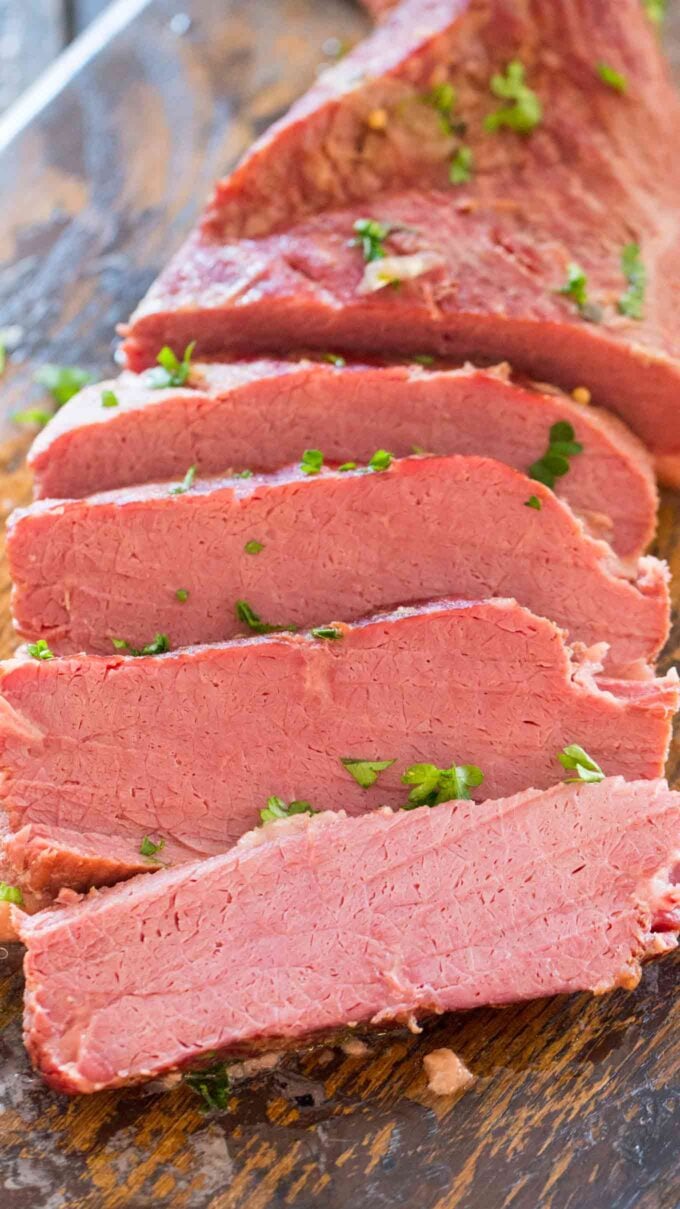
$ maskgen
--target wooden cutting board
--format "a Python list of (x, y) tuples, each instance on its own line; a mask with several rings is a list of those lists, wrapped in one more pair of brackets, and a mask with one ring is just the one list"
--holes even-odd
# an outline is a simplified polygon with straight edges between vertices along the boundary
[[(314, 1209), (505, 1209), (676, 1209), (680, 1190), (677, 1136), (680, 1113), (678, 958), (647, 967), (639, 990), (597, 999), (581, 996), (444, 1018), (416, 1037), (400, 1032), (368, 1039), (368, 1053), (352, 1056), (337, 1050), (288, 1058), (279, 1069), (237, 1089), (228, 1113), (206, 1118), (189, 1089), (125, 1091), (72, 1102), (48, 1092), (31, 1072), (21, 1044), (21, 952), (0, 950), (0, 1209)], [(31, 488), (22, 461), (27, 442), (8, 423), (9, 414), (39, 396), (30, 383), (32, 367), (47, 360), (109, 371), (114, 324), (127, 315), (188, 228), (211, 182), (313, 77), (325, 39), (355, 40), (366, 26), (348, 0), (120, 0), (0, 127), (0, 327), (20, 326), (20, 347), (0, 385), (0, 407), (8, 440), (0, 452), (0, 509), (28, 499)], [(438, 1099), (426, 1091), (422, 1055), (442, 1045), (453, 1047), (478, 1078), (463, 1097)], [(658, 547), (675, 571), (675, 605), (680, 594), (680, 503), (664, 498)], [(7, 572), (0, 567), (0, 654), (11, 651)], [(663, 666), (677, 655), (680, 632), (676, 626)], [(670, 16), (680, 36), (679, 0)], [(670, 762), (675, 775), (680, 746)]]

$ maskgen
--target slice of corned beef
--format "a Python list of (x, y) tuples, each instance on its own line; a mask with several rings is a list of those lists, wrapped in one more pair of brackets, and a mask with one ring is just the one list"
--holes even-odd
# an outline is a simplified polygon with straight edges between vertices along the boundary
[[(650, 459), (641, 443), (614, 417), (598, 409), (582, 406), (557, 390), (515, 382), (504, 365), (488, 371), (472, 367), (432, 369), (413, 366), (332, 365), (307, 361), (259, 361), (195, 366), (187, 388), (154, 389), (143, 377), (128, 374), (86, 389), (61, 409), (36, 439), (29, 458), (39, 498), (77, 498), (101, 490), (182, 476), (191, 464), (201, 473), (225, 473), (228, 469), (270, 471), (299, 459), (305, 448), (321, 448), (330, 461), (366, 463), (378, 448), (387, 448), (396, 456), (406, 456), (418, 448), (439, 454), (474, 454), (493, 457), (525, 471), (546, 453), (554, 424), (569, 423), (584, 451), (571, 461), (569, 473), (555, 481), (555, 490), (602, 531), (621, 555), (638, 556), (653, 537), (657, 500)], [(114, 392), (116, 406), (102, 406), (104, 391)]]
[[(270, 795), (328, 810), (341, 803), (353, 815), (383, 804), (399, 808), (407, 798), (401, 776), (412, 764), (429, 762), (446, 769), (456, 760), (479, 765), (486, 778), (476, 797), (516, 793), (528, 783), (545, 789), (564, 774), (556, 758), (563, 746), (580, 742), (609, 775), (649, 779), (662, 775), (678, 693), (675, 671), (664, 678), (600, 682), (590, 659), (573, 657), (557, 627), (510, 600), (475, 603), (443, 602), (394, 612), (342, 630), (338, 640), (279, 634), (137, 658), (83, 656), (6, 662), (0, 683), (0, 768), (4, 773), (1, 791), (14, 833), (6, 847), (23, 883), (37, 889), (81, 888), (138, 873), (142, 861), (150, 869), (221, 852), (255, 824)], [(393, 761), (367, 789), (356, 781), (342, 761)]]
[[(258, 143), (232, 176), (218, 185), (203, 225), (161, 276), (131, 320), (126, 347), (131, 368), (150, 366), (164, 343), (179, 352), (196, 339), (199, 356), (308, 347), (351, 353), (439, 354), (493, 360), (505, 358), (540, 379), (590, 388), (596, 400), (619, 413), (652, 449), (666, 478), (676, 475), (680, 448), (678, 340), (674, 285), (680, 275), (680, 238), (677, 210), (680, 176), (675, 148), (680, 106), (660, 54), (657, 37), (638, 0), (429, 0), (403, 0), (359, 47), (322, 77), (306, 97)], [(486, 127), (500, 111), (538, 116), (515, 74), (514, 85), (526, 107), (493, 93), (514, 91), (507, 65), (514, 63), (541, 106), (542, 120), (527, 132)], [(355, 221), (368, 218), (392, 227), (383, 244), (388, 260), (366, 266), (361, 246), (352, 245)], [(386, 270), (402, 285), (365, 293), (367, 276)], [(394, 262), (399, 256), (421, 257), (422, 276), (407, 280), (418, 261)]]
[(615, 777), (596, 785), (569, 785), (479, 804), (459, 802), (405, 812), (376, 811), (357, 819), (333, 813), (278, 822), (249, 834), (229, 853), (98, 893), (75, 905), (30, 918), (14, 913), (26, 951), (26, 1043), (33, 1061), (53, 1088), (68, 1092), (89, 1092), (136, 1081), (265, 1042), (288, 1044), (355, 1023), (372, 1023), (577, 991), (602, 992), (638, 984), (641, 960), (675, 948), (680, 890), (668, 874), (680, 852), (680, 798), (661, 781), (628, 783)]
[(237, 613), (237, 602), (245, 601), (265, 623), (292, 629), (319, 626), (336, 619), (352, 622), (370, 613), (442, 597), (469, 599), (508, 596), (564, 628), (571, 643), (609, 643), (606, 671), (620, 676), (639, 675), (638, 665), (653, 660), (666, 640), (670, 618), (666, 565), (651, 557), (621, 563), (606, 543), (589, 537), (566, 503), (545, 486), (502, 463), (487, 458), (455, 457), (415, 457), (394, 462), (386, 469), (318, 470), (318, 465), (290, 467), (271, 476), (197, 480), (186, 491), (181, 483), (131, 488), (73, 501), (42, 501), (14, 514), (7, 541), (15, 625), (25, 639), (46, 641), (53, 651), (111, 653), (112, 641), (124, 640), (133, 648), (143, 648), (158, 631), (168, 634), (173, 647), (226, 640), (249, 630)]

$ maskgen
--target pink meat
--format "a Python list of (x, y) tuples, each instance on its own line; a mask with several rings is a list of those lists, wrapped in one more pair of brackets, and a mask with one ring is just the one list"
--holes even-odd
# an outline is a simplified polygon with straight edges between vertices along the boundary
[(589, 538), (567, 505), (547, 488), (502, 463), (479, 457), (417, 457), (394, 462), (387, 471), (330, 471), (308, 476), (295, 466), (265, 478), (202, 480), (183, 495), (173, 495), (167, 484), (116, 491), (74, 501), (42, 501), (14, 514), (7, 543), (16, 627), (26, 639), (45, 639), (54, 651), (110, 653), (115, 638), (140, 649), (159, 631), (169, 635), (173, 647), (230, 639), (248, 630), (236, 615), (235, 602), (245, 599), (266, 622), (306, 628), (334, 620), (353, 621), (369, 613), (425, 599), (509, 596), (566, 629), (570, 641), (591, 645), (607, 640), (607, 671), (624, 677), (657, 655), (668, 635), (669, 605), (666, 565), (651, 557), (623, 564), (606, 543)]
[[(362, 45), (324, 76), (287, 117), (260, 140), (230, 179), (219, 184), (203, 225), (160, 277), (131, 320), (126, 347), (130, 368), (150, 366), (163, 343), (180, 351), (195, 338), (200, 356), (305, 347), (361, 354), (437, 354), (494, 360), (504, 357), (533, 376), (571, 388), (586, 384), (598, 402), (618, 412), (654, 451), (667, 478), (677, 473), (680, 439), (677, 309), (673, 293), (680, 274), (680, 228), (677, 217), (680, 172), (674, 151), (680, 107), (640, 0), (403, 0)], [(364, 268), (361, 251), (350, 245), (355, 220), (368, 217), (400, 227), (387, 242), (390, 254), (428, 253), (440, 263), (415, 281), (367, 295), (359, 291)], [(543, 107), (543, 120), (530, 135), (484, 130), (484, 120), (503, 103), (488, 90), (492, 75), (518, 58)], [(639, 242), (647, 279), (642, 320), (619, 314), (618, 302), (627, 287), (620, 261), (623, 248)], [(602, 308), (602, 323), (587, 322), (571, 299), (558, 293), (575, 261), (587, 275), (589, 300)], [(467, 123), (464, 136), (446, 134), (428, 96), (441, 81), (457, 88), (455, 118)], [(475, 176), (465, 185), (448, 184), (449, 166), (462, 137), (474, 154)], [(606, 87), (596, 69), (601, 61), (626, 75), (627, 92)]]
[(149, 1078), (206, 1057), (268, 1041), (294, 1041), (343, 1026), (586, 990), (597, 993), (637, 984), (642, 959), (675, 948), (677, 925), (666, 931), (680, 898), (669, 872), (680, 853), (680, 798), (661, 781), (627, 783), (615, 777), (598, 785), (561, 786), (480, 804), (454, 803), (407, 812), (377, 811), (356, 819), (333, 813), (272, 824), (247, 836), (231, 852), (92, 895), (75, 906), (27, 918), (14, 911), (26, 951), (26, 1042), (33, 1060), (52, 1087), (65, 1092), (89, 1092)]
[[(191, 464), (202, 473), (224, 473), (228, 468), (270, 471), (298, 459), (305, 448), (322, 448), (329, 460), (366, 462), (378, 448), (388, 448), (397, 456), (409, 455), (415, 446), (440, 454), (475, 454), (493, 457), (524, 470), (546, 452), (550, 427), (558, 422), (570, 422), (584, 448), (555, 489), (578, 512), (595, 520), (621, 555), (639, 555), (653, 537), (657, 499), (650, 459), (640, 442), (614, 417), (595, 408), (581, 406), (556, 390), (513, 382), (505, 366), (487, 371), (471, 367), (429, 370), (414, 366), (351, 365), (342, 370), (315, 362), (257, 361), (196, 366), (191, 389), (154, 390), (133, 374), (86, 389), (60, 411), (36, 439), (29, 458), (39, 498), (76, 498), (95, 491), (182, 476)], [(102, 389), (114, 390), (119, 406), (102, 408)]]
[[(495, 797), (522, 790), (529, 783), (545, 789), (563, 774), (555, 756), (567, 743), (580, 742), (609, 775), (648, 779), (662, 775), (678, 693), (678, 675), (633, 681), (597, 680), (592, 663), (573, 659), (558, 628), (509, 600), (477, 603), (444, 602), (395, 612), (345, 629), (342, 641), (316, 641), (307, 636), (267, 636), (142, 658), (82, 656), (5, 663), (0, 688), (0, 767), (4, 773), (2, 793), (14, 833), (7, 851), (27, 884), (40, 889), (72, 884), (77, 888), (138, 873), (142, 838), (165, 841), (159, 858), (172, 864), (219, 853), (255, 824), (270, 794), (331, 810), (340, 802), (350, 815), (384, 804), (399, 809), (406, 797), (400, 776), (412, 763), (431, 762), (444, 769), (455, 760), (477, 764), (485, 771), (484, 796)], [(342, 758), (395, 761), (368, 790), (359, 786), (341, 763)]]

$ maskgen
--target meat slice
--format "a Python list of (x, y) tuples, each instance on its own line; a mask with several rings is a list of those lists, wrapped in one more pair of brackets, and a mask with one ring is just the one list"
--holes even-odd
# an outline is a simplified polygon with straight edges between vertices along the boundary
[[(162, 845), (157, 860), (174, 863), (220, 853), (254, 825), (271, 794), (323, 810), (341, 805), (351, 815), (382, 805), (400, 808), (407, 795), (401, 777), (410, 765), (427, 761), (447, 769), (455, 760), (478, 765), (485, 773), (484, 797), (516, 793), (529, 783), (545, 789), (563, 774), (555, 756), (566, 744), (581, 743), (608, 774), (649, 780), (662, 774), (678, 692), (678, 675), (629, 681), (600, 680), (591, 659), (573, 657), (557, 628), (510, 600), (475, 603), (445, 602), (394, 612), (342, 630), (342, 640), (330, 641), (303, 636), (273, 635), (137, 658), (85, 656), (6, 662), (0, 685), (0, 769), (5, 773), (1, 791), (14, 833), (6, 848), (24, 883), (35, 889), (82, 888), (158, 866), (140, 850), (145, 836)], [(365, 789), (348, 772), (343, 760), (395, 761)]]
[(619, 675), (638, 674), (637, 664), (653, 660), (668, 636), (669, 606), (666, 565), (650, 557), (623, 565), (606, 543), (589, 538), (567, 505), (548, 488), (500, 462), (478, 457), (416, 457), (391, 463), (387, 470), (327, 470), (309, 475), (297, 466), (263, 478), (202, 480), (187, 490), (162, 484), (106, 493), (76, 501), (42, 501), (14, 514), (7, 543), (16, 627), (25, 638), (46, 640), (53, 651), (110, 653), (114, 639), (142, 649), (158, 631), (168, 634), (173, 647), (230, 639), (247, 630), (235, 607), (244, 599), (265, 622), (289, 628), (319, 626), (332, 620), (353, 621), (369, 613), (440, 597), (467, 599), (507, 595), (562, 626), (573, 643), (608, 642), (607, 671)]
[[(404, 365), (378, 366), (355, 364), (341, 369), (320, 362), (263, 361), (196, 365), (188, 388), (154, 389), (143, 378), (131, 374), (86, 389), (60, 411), (36, 439), (29, 458), (38, 497), (77, 498), (101, 490), (182, 476), (191, 464), (201, 473), (224, 473), (229, 468), (268, 472), (299, 459), (304, 448), (322, 448), (330, 461), (365, 463), (378, 448), (387, 448), (396, 456), (407, 456), (415, 446), (438, 454), (486, 454), (524, 471), (545, 453), (553, 424), (570, 423), (583, 450), (554, 488), (582, 515), (594, 519), (620, 555), (639, 555), (653, 537), (657, 499), (650, 459), (641, 443), (614, 417), (598, 409), (580, 405), (557, 390), (514, 382), (506, 365), (487, 370), (473, 367), (432, 369)], [(114, 391), (118, 406), (102, 407), (103, 390)]]
[(628, 783), (617, 777), (595, 785), (569, 785), (478, 804), (452, 803), (406, 812), (376, 811), (357, 819), (334, 813), (274, 823), (245, 837), (231, 852), (104, 891), (71, 907), (27, 918), (14, 911), (26, 951), (26, 1043), (34, 1063), (54, 1089), (85, 1093), (145, 1079), (217, 1054), (244, 1050), (259, 1043), (293, 1042), (352, 1023), (376, 1023), (426, 1013), (465, 1009), (572, 991), (602, 992), (638, 984), (642, 959), (675, 948), (677, 936), (665, 927), (680, 899), (668, 873), (680, 853), (680, 798), (661, 781)]
[[(127, 327), (127, 363), (136, 370), (151, 364), (163, 343), (180, 352), (195, 339), (200, 355), (313, 348), (360, 354), (441, 354), (491, 360), (506, 358), (531, 375), (572, 388), (585, 384), (598, 402), (618, 412), (652, 449), (666, 478), (677, 476), (680, 436), (677, 310), (673, 293), (680, 274), (680, 227), (677, 216), (680, 171), (674, 151), (680, 108), (654, 33), (638, 0), (402, 0), (365, 42), (323, 77), (286, 118), (262, 138), (231, 177), (218, 185), (203, 224), (154, 285)], [(494, 115), (514, 107), (496, 94), (512, 62), (524, 69), (524, 85), (539, 99), (541, 121), (526, 133), (486, 127)], [(364, 255), (353, 243), (354, 223), (367, 217), (387, 226), (385, 266), (401, 286), (366, 292)], [(461, 153), (472, 155), (472, 179), (450, 184), (448, 173)], [(624, 80), (618, 89), (600, 78), (602, 63)]]

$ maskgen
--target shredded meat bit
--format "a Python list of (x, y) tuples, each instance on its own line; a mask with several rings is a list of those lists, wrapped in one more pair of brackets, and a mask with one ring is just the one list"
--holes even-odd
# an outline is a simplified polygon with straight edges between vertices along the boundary
[(452, 1095), (461, 1090), (465, 1090), (475, 1082), (476, 1078), (457, 1055), (450, 1048), (441, 1048), (428, 1053), (423, 1060), (423, 1064), (428, 1080), (428, 1089), (436, 1095)]

